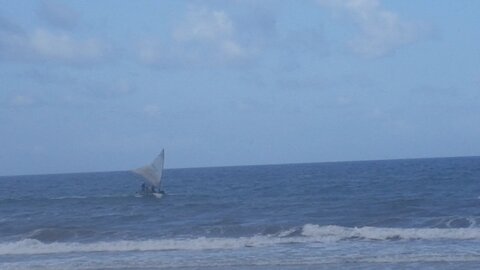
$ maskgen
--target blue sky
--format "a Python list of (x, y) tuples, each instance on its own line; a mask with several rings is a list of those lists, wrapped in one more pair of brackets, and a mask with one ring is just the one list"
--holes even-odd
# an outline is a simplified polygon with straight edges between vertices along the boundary
[(161, 148), (166, 148), (166, 168), (334, 161), (476, 155), (480, 153), (480, 44), (479, 19), (480, 1), (403, 1), (355, 0), (253, 1), (247, 0), (213, 1), (79, 1), (14, 1), (0, 0), (0, 175), (122, 170), (136, 167), (151, 161)]

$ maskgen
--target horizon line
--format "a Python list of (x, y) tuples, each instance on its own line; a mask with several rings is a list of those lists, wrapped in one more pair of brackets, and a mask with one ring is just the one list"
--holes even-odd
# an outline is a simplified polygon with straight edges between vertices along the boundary
[[(176, 167), (166, 168), (163, 170), (179, 170), (198, 169), (221, 168), (249, 167), (258, 166), (275, 166), (292, 165), (311, 164), (334, 163), (366, 162), (385, 161), (415, 160), (428, 159), (437, 159), (460, 158), (469, 158), (480, 157), (479, 155), (469, 155), (465, 156), (445, 156), (423, 157), (414, 157), (398, 158), (376, 159), (343, 160), (323, 161), (303, 162), (281, 163), (270, 163), (254, 164), (232, 165), (207, 166), (189, 167)], [(39, 176), (48, 175), (76, 174), (97, 173), (127, 172), (134, 169), (126, 169), (124, 170), (102, 171), (64, 172), (44, 173), (20, 174), (4, 175), (0, 175), (0, 178), (7, 177)]]

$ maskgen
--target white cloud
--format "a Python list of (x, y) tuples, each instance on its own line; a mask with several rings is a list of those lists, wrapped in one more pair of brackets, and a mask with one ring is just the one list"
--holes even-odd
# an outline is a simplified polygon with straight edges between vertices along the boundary
[(189, 43), (200, 47), (204, 46), (218, 53), (217, 57), (235, 59), (241, 58), (247, 55), (247, 49), (242, 46), (236, 39), (235, 34), (236, 29), (232, 20), (225, 11), (211, 10), (204, 8), (195, 8), (191, 7), (188, 12), (184, 20), (174, 31), (174, 37), (175, 41), (188, 44)]
[(236, 30), (233, 22), (226, 12), (217, 10), (212, 10), (205, 8), (198, 8), (190, 7), (186, 15), (180, 23), (173, 29), (172, 38), (162, 43), (155, 39), (141, 41), (138, 47), (138, 54), (141, 61), (146, 64), (168, 67), (177, 66), (222, 66), (236, 64), (247, 59), (250, 55), (252, 51), (240, 43), (236, 36)]
[(72, 38), (71, 36), (65, 33), (55, 33), (40, 29), (38, 29), (26, 38), (27, 46), (36, 56), (47, 59), (75, 62), (94, 61), (103, 57), (105, 52), (105, 48), (99, 41), (94, 39), (80, 40)]
[(397, 14), (382, 7), (379, 0), (316, 0), (323, 6), (346, 12), (350, 15), (356, 24), (360, 28), (360, 32), (349, 44), (354, 52), (369, 57), (377, 57), (385, 55), (400, 47), (411, 43), (417, 40), (423, 27), (421, 25), (401, 19)]
[(104, 43), (97, 39), (92, 38), (82, 39), (73, 37), (71, 33), (63, 31), (52, 31), (39, 28), (32, 31), (25, 31), (18, 27), (12, 24), (8, 24), (4, 22), (0, 24), (0, 57), (5, 59), (16, 60), (26, 60), (30, 61), (34, 60), (53, 61), (71, 64), (82, 64), (92, 62), (96, 62), (103, 59), (107, 53), (107, 47)]
[(241, 46), (237, 43), (231, 40), (226, 40), (220, 43), (220, 45), (221, 51), (226, 55), (233, 58), (240, 58), (246, 55), (246, 50)]
[(234, 30), (232, 21), (226, 13), (222, 11), (214, 11), (203, 8), (198, 9), (190, 8), (190, 9), (184, 21), (175, 29), (174, 38), (180, 41), (209, 41), (216, 42), (231, 38)]

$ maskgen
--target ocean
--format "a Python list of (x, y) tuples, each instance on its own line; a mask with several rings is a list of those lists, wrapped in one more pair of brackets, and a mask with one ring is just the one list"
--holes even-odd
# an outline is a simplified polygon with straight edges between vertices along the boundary
[(141, 185), (140, 177), (130, 172), (112, 172), (0, 177), (0, 269), (263, 269), (478, 269), (480, 262), (480, 157), (371, 161), (181, 169), (168, 169), (164, 171), (163, 186), (166, 194), (162, 199), (135, 196)]

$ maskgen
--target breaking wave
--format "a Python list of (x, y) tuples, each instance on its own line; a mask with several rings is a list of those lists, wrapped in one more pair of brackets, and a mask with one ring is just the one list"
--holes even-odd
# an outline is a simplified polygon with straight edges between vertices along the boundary
[(232, 249), (269, 246), (284, 244), (313, 243), (324, 242), (351, 241), (384, 241), (407, 240), (425, 240), (429, 241), (442, 240), (480, 240), (480, 228), (448, 228), (444, 229), (438, 228), (390, 228), (368, 227), (354, 228), (331, 225), (332, 226), (322, 226), (311, 224), (306, 224), (300, 228), (287, 230), (273, 235), (257, 235), (249, 237), (225, 238), (209, 238), (205, 237), (181, 239), (130, 240), (105, 241), (88, 243), (72, 242), (59, 242), (45, 243), (36, 239), (29, 238), (14, 242), (6, 242), (0, 243), (0, 255), (42, 254), (86, 252), (113, 252), (146, 251), (191, 250)]

